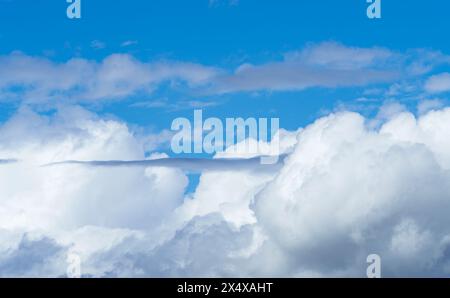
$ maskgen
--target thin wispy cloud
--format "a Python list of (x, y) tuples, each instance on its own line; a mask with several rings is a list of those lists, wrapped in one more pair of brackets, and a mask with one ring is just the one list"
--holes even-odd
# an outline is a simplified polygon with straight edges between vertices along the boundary
[(176, 101), (178, 102), (171, 101), (167, 98), (160, 98), (162, 99), (157, 99), (145, 101), (139, 101), (128, 105), (133, 108), (146, 109), (163, 109), (169, 111), (177, 111), (195, 109), (201, 109), (218, 106), (222, 104), (223, 102), (219, 100), (194, 100)]
[(125, 41), (121, 43), (121, 47), (127, 47), (135, 45), (139, 44), (138, 43), (138, 41), (134, 40), (129, 40)]
[(107, 48), (106, 47), (106, 44), (104, 42), (97, 40), (95, 40), (91, 42), (91, 48), (98, 50), (103, 49)]
[(127, 161), (123, 160), (101, 161), (77, 161), (73, 160), (51, 163), (43, 166), (46, 167), (69, 165), (80, 165), (98, 167), (140, 167), (147, 168), (151, 167), (174, 168), (191, 172), (218, 171), (238, 171), (242, 170), (249, 171), (273, 171), (279, 169), (283, 161), (286, 156), (281, 156), (275, 164), (264, 164), (261, 157), (249, 158), (218, 158), (214, 159), (200, 158), (166, 158), (146, 160), (137, 160)]
[(325, 42), (307, 46), (302, 50), (285, 53), (280, 60), (255, 65), (251, 64), (243, 64), (232, 73), (215, 79), (211, 92), (226, 93), (238, 92), (269, 91), (297, 91), (315, 87), (330, 88), (336, 88), (364, 86), (369, 86), (374, 84), (389, 83), (426, 74), (439, 65), (450, 65), (450, 57), (434, 51), (417, 49), (402, 53), (379, 47), (366, 48), (346, 46), (335, 42)]

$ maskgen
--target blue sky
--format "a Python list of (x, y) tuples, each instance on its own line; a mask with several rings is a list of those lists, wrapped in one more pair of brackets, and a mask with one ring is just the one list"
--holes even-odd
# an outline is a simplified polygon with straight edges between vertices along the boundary
[[(262, 64), (282, 59), (282, 54), (301, 49), (310, 44), (332, 41), (347, 46), (366, 48), (383, 47), (393, 51), (403, 52), (417, 48), (432, 49), (450, 53), (450, 43), (446, 37), (450, 20), (446, 17), (450, 7), (445, 1), (428, 1), (426, 6), (423, 1), (382, 1), (383, 18), (379, 20), (369, 20), (365, 13), (367, 5), (363, 0), (339, 1), (261, 1), (252, 0), (211, 2), (207, 0), (181, 1), (131, 1), (83, 0), (82, 5), (82, 20), (68, 20), (65, 14), (67, 4), (63, 1), (0, 1), (0, 54), (7, 55), (14, 51), (20, 51), (28, 55), (46, 57), (55, 62), (63, 62), (74, 57), (100, 61), (109, 55), (116, 53), (127, 53), (142, 61), (168, 60), (185, 61), (232, 70), (245, 63)], [(192, 115), (192, 109), (146, 109), (130, 107), (130, 102), (145, 100), (163, 100), (173, 103), (182, 101), (215, 102), (204, 109), (213, 116), (224, 117), (228, 116), (257, 117), (277, 116), (281, 118), (283, 128), (293, 129), (311, 122), (323, 111), (333, 110), (337, 104), (349, 102), (359, 97), (368, 86), (337, 88), (308, 88), (301, 90), (285, 90), (270, 92), (240, 92), (222, 95), (217, 94), (199, 95), (188, 90), (174, 90), (169, 86), (161, 86), (157, 91), (139, 98), (131, 96), (119, 101), (109, 101), (90, 107), (101, 113), (112, 114), (130, 123), (162, 129), (167, 128), (174, 117)], [(17, 103), (2, 103), (0, 118), (4, 120), (17, 107)]]

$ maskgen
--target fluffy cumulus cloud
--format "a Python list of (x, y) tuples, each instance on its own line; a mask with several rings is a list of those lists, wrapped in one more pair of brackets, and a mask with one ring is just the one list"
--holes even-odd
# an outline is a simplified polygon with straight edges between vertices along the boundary
[[(81, 253), (92, 250), (92, 247), (112, 244), (123, 238), (134, 235), (131, 230), (149, 229), (156, 226), (183, 201), (184, 190), (188, 182), (184, 173), (175, 169), (100, 169), (76, 167), (41, 167), (46, 163), (63, 159), (144, 159), (144, 154), (140, 141), (133, 137), (126, 125), (113, 121), (99, 119), (84, 110), (77, 108), (68, 108), (51, 117), (40, 116), (27, 109), (22, 110), (1, 127), (0, 156), (15, 156), (16, 163), (2, 164), (0, 171), (0, 228), (5, 239), (0, 249), (7, 265), (15, 258), (16, 265), (20, 263), (28, 267), (15, 272), (11, 264), (3, 274), (12, 275), (47, 273), (41, 269), (35, 271), (34, 262), (45, 262), (38, 253), (46, 253), (46, 245), (54, 247), (55, 254), (71, 248), (79, 249)], [(59, 271), (51, 271), (52, 275)], [(74, 239), (81, 239), (74, 243)]]
[(450, 207), (450, 171), (448, 133), (446, 129), (450, 120), (450, 109), (428, 113), (417, 120), (411, 113), (400, 113), (387, 122), (377, 131), (367, 129), (364, 118), (357, 114), (349, 113), (334, 115), (321, 119), (300, 133), (296, 149), (276, 178), (258, 194), (254, 209), (259, 223), (267, 232), (292, 274), (300, 274), (304, 271), (330, 275), (363, 275), (365, 259), (371, 253), (382, 255), (384, 272), (386, 276), (421, 275), (443, 275), (447, 273), (450, 224), (447, 214)]
[[(0, 276), (66, 276), (69, 255), (76, 254), (82, 259), (81, 273), (86, 276), (365, 276), (367, 255), (375, 253), (381, 256), (384, 276), (445, 276), (450, 272), (450, 140), (448, 130), (450, 119), (450, 108), (432, 109), (419, 117), (402, 110), (390, 115), (375, 130), (369, 120), (356, 113), (345, 112), (329, 115), (296, 132), (280, 131), (281, 151), (288, 154), (281, 167), (268, 171), (255, 171), (251, 169), (214, 169), (202, 173), (196, 191), (187, 194), (188, 174), (176, 168), (154, 167), (98, 167), (94, 165), (76, 165), (40, 166), (53, 162), (68, 160), (145, 160), (144, 141), (133, 134), (127, 125), (116, 120), (103, 119), (81, 108), (66, 107), (51, 115), (42, 115), (24, 107), (0, 127), (0, 177)], [(239, 143), (234, 149), (220, 154), (217, 158), (244, 156)], [(147, 158), (162, 157), (154, 153)], [(274, 144), (261, 144), (269, 148)]]

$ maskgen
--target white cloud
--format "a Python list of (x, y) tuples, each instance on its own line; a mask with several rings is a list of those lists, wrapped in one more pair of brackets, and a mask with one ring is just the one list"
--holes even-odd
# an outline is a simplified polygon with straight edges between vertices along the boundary
[[(282, 169), (267, 173), (229, 170), (203, 173), (196, 191), (186, 196), (187, 177), (179, 170), (160, 168), (106, 168), (71, 166), (40, 168), (40, 164), (61, 160), (132, 160), (144, 158), (143, 145), (122, 122), (102, 119), (80, 108), (67, 108), (52, 116), (41, 116), (25, 108), (0, 128), (0, 158), (18, 159), (20, 163), (0, 164), (0, 276), (61, 276), (65, 274), (67, 252), (76, 252), (82, 257), (82, 273), (90, 276), (365, 276), (367, 254), (378, 253), (382, 258), (383, 276), (446, 276), (449, 272), (450, 218), (450, 140), (448, 133), (450, 122), (450, 108), (431, 111), (418, 117), (399, 109), (392, 110), (378, 129), (368, 127), (369, 120), (358, 114), (346, 112), (330, 115), (297, 132), (282, 132), (282, 150), (289, 154)], [(243, 156), (242, 152), (234, 153), (230, 151), (217, 156)]]
[(446, 92), (450, 91), (450, 73), (440, 73), (442, 74), (435, 75), (429, 78), (425, 84), (425, 89), (427, 92), (434, 93), (439, 93)]
[(377, 66), (377, 67), (386, 66), (385, 63), (391, 59), (395, 58), (396, 54), (389, 50), (384, 48), (380, 48), (376, 47), (372, 48), (368, 48), (348, 47), (335, 42), (325, 42), (323, 43), (310, 45), (304, 48), (303, 50), (289, 53), (285, 57), (287, 61), (300, 61), (308, 65), (314, 66), (327, 67), (334, 69), (358, 69)]
[(171, 101), (167, 98), (162, 98), (160, 99), (154, 99), (146, 101), (142, 101), (136, 102), (129, 106), (133, 108), (148, 109), (164, 109), (170, 111), (175, 111), (195, 109), (200, 109), (217, 106), (223, 103), (221, 101), (207, 100), (191, 100), (185, 101), (187, 100), (175, 102)]
[[(450, 63), (450, 58), (439, 52), (422, 49), (414, 49), (403, 53), (395, 52), (385, 48), (375, 47), (364, 48), (347, 46), (336, 42), (324, 42), (316, 44), (311, 44), (300, 50), (286, 53), (280, 61), (272, 61), (258, 65), (244, 64), (239, 67), (231, 74), (227, 76), (222, 76), (215, 79), (212, 90), (221, 93), (264, 90), (271, 91), (300, 90), (315, 87), (329, 88), (363, 86), (376, 84), (396, 82), (400, 79), (405, 80), (426, 74), (438, 66)], [(397, 86), (406, 91), (411, 91), (416, 88), (415, 84), (409, 83)]]
[[(408, 113), (401, 113), (383, 125), (379, 131), (367, 130), (364, 118), (357, 114), (347, 113), (334, 115), (321, 119), (300, 133), (296, 150), (290, 157), (278, 176), (257, 196), (255, 210), (259, 224), (263, 226), (276, 246), (280, 248), (287, 263), (292, 265), (284, 269), (293, 274), (299, 270), (319, 272), (323, 274), (363, 276), (365, 257), (373, 252), (382, 256), (384, 275), (444, 275), (443, 262), (448, 262), (448, 257), (443, 253), (449, 248), (446, 240), (450, 232), (450, 222), (446, 214), (450, 207), (450, 169), (448, 133), (443, 130), (450, 119), (450, 109), (430, 113), (418, 119)], [(415, 245), (407, 251), (402, 250), (407, 245)], [(403, 258), (405, 254), (412, 257)]]
[(415, 49), (411, 50), (408, 50), (404, 58), (407, 72), (412, 75), (422, 75), (428, 73), (438, 66), (443, 65), (448, 65), (450, 62), (450, 56), (446, 55), (439, 51), (432, 50), (426, 49)]
[[(182, 206), (177, 210), (177, 218), (186, 221), (190, 220), (196, 216), (205, 216), (212, 213), (220, 213), (226, 221), (237, 227), (241, 227), (245, 225), (256, 223), (256, 219), (253, 212), (250, 207), (254, 200), (256, 194), (263, 188), (265, 184), (273, 179), (276, 174), (274, 171), (252, 171), (249, 167), (249, 171), (212, 171), (206, 172), (201, 175), (199, 184), (193, 196)], [(216, 154), (215, 158), (251, 158), (258, 154), (247, 154), (246, 149), (247, 145), (245, 141), (233, 146), (228, 147), (226, 151), (221, 153)], [(281, 155), (290, 152), (296, 143), (296, 133), (280, 130), (280, 138), (279, 151)], [(277, 152), (270, 148), (278, 144), (273, 143), (257, 142), (251, 138), (250, 143), (258, 143), (259, 154), (264, 155), (270, 155), (270, 152)]]
[(215, 91), (223, 93), (243, 91), (270, 90), (274, 91), (287, 90), (300, 90), (313, 87), (325, 87), (330, 88), (337, 87), (360, 86), (376, 83), (389, 82), (399, 77), (400, 70), (387, 65), (396, 56), (388, 50), (377, 48), (359, 48), (347, 47), (337, 43), (323, 43), (309, 46), (301, 51), (285, 54), (283, 61), (266, 63), (261, 65), (254, 65), (246, 64), (242, 65), (231, 75), (215, 79)]
[(59, 63), (51, 61), (46, 58), (28, 56), (20, 53), (15, 53), (5, 56), (0, 56), (0, 99), (23, 99), (34, 102), (54, 100), (70, 100), (75, 101), (120, 99), (140, 93), (150, 93), (161, 83), (167, 81), (180, 81), (184, 82), (192, 87), (206, 82), (218, 73), (216, 69), (192, 63), (165, 61), (150, 63), (142, 62), (126, 54), (112, 54), (100, 62), (78, 58), (74, 58), (66, 62)]
[(423, 115), (430, 111), (435, 110), (441, 109), (444, 105), (444, 102), (440, 99), (426, 99), (428, 100), (423, 100), (418, 103), (417, 108), (417, 112), (420, 114), (418, 115)]
[(121, 47), (126, 47), (138, 44), (138, 41), (134, 40), (129, 40), (125, 41), (121, 43)]
[(69, 159), (87, 160), (94, 159), (144, 159), (143, 147), (128, 130), (127, 126), (119, 122), (102, 120), (80, 109), (66, 109), (52, 117), (43, 117), (25, 109), (0, 128), (0, 156), (15, 156), (20, 162), (0, 167), (1, 227), (11, 229), (51, 229), (66, 228), (73, 229), (89, 225), (114, 228), (144, 228), (157, 224), (182, 202), (187, 180), (186, 176), (178, 170), (156, 168), (150, 169), (104, 169), (60, 166), (55, 168), (39, 167), (48, 162)]

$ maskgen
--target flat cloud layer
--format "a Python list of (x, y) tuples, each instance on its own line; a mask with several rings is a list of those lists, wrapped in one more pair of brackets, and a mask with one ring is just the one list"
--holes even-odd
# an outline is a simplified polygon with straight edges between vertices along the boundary
[(193, 86), (203, 83), (216, 75), (217, 69), (192, 63), (169, 61), (161, 61), (150, 63), (140, 61), (127, 54), (113, 54), (98, 62), (80, 58), (73, 58), (66, 62), (55, 62), (46, 58), (29, 56), (19, 52), (16, 52), (6, 56), (0, 56), (0, 99), (15, 100), (22, 100), (34, 102), (44, 102), (56, 99), (64, 99), (82, 101), (92, 101), (118, 99), (134, 95), (140, 92), (150, 93), (160, 84), (167, 81), (181, 81)]
[[(369, 121), (357, 113), (344, 112), (329, 115), (296, 132), (282, 132), (281, 139), (283, 152), (289, 154), (281, 168), (266, 172), (237, 168), (202, 173), (196, 192), (187, 194), (188, 176), (180, 170), (172, 168), (105, 168), (70, 165), (43, 168), (38, 165), (67, 160), (142, 160), (145, 156), (142, 142), (131, 133), (127, 125), (114, 120), (105, 120), (81, 108), (67, 106), (53, 116), (42, 116), (25, 107), (0, 127), (0, 159), (19, 161), (0, 164), (0, 276), (66, 276), (68, 254), (78, 254), (82, 261), (82, 275), (88, 276), (365, 276), (367, 255), (375, 253), (382, 257), (382, 272), (384, 276), (447, 276), (450, 271), (450, 193), (450, 108), (430, 111), (419, 117), (403, 111), (392, 115), (377, 129), (370, 128)], [(237, 157), (226, 152), (218, 157)], [(152, 158), (165, 156), (154, 154)]]
[[(432, 71), (438, 66), (450, 64), (450, 58), (440, 52), (418, 49), (402, 53), (397, 53), (384, 48), (373, 47), (369, 48), (351, 47), (334, 42), (325, 42), (306, 46), (302, 49), (285, 53), (278, 59), (258, 64), (243, 63), (234, 69), (180, 61), (141, 61), (128, 54), (112, 54), (99, 61), (77, 58), (66, 61), (53, 61), (47, 58), (31, 56), (18, 52), (0, 56), (0, 101), (11, 101), (39, 103), (58, 102), (64, 101), (73, 103), (124, 99), (135, 96), (148, 96), (158, 91), (160, 87), (169, 82), (173, 91), (187, 86), (188, 94), (217, 95), (236, 92), (273, 91), (285, 91), (300, 90), (316, 87), (330, 88), (364, 86), (393, 82), (399, 79), (415, 79)], [(425, 85), (426, 91), (434, 93), (448, 90), (448, 79), (444, 74), (437, 77), (432, 77)], [(161, 102), (149, 102), (149, 106), (159, 106)]]

